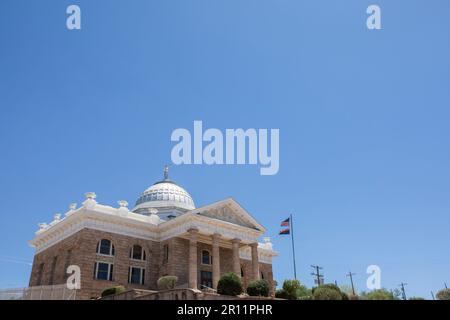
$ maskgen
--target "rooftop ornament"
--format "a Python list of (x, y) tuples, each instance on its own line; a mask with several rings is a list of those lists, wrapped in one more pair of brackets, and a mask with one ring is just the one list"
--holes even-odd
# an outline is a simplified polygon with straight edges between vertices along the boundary
[(118, 200), (119, 208), (117, 209), (120, 216), (124, 216), (124, 217), (128, 215), (129, 210), (127, 206), (128, 206), (128, 202), (124, 200), (120, 200), (119, 202)]
[(86, 208), (90, 209), (94, 208), (97, 203), (95, 200), (97, 196), (95, 193), (96, 192), (88, 192), (84, 195), (86, 196), (86, 200), (83, 202), (83, 206)]

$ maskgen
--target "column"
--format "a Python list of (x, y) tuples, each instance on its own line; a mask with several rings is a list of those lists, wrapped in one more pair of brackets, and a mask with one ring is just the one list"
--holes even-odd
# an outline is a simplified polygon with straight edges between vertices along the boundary
[(197, 281), (198, 277), (197, 264), (198, 266), (197, 251), (197, 246), (198, 230), (196, 229), (189, 229), (188, 232), (190, 237), (189, 244), (189, 263), (188, 268), (189, 288), (196, 289), (198, 289), (198, 285)]
[(220, 249), (219, 244), (221, 236), (220, 234), (214, 233), (212, 237), (212, 269), (213, 285), (213, 289), (217, 289), (217, 287), (220, 277)]
[(251, 249), (252, 267), (252, 272), (253, 276), (252, 279), (255, 280), (259, 280), (260, 278), (259, 268), (258, 253), (258, 243), (253, 243), (251, 244), (250, 245)]
[(241, 270), (240, 261), (239, 250), (241, 239), (237, 239), (237, 238), (232, 240), (232, 269), (234, 273), (241, 277)]

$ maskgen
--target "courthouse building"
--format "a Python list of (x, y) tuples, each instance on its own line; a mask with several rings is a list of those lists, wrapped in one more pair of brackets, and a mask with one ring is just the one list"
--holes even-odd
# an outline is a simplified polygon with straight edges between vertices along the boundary
[(276, 255), (269, 238), (264, 238), (262, 243), (257, 242), (265, 232), (265, 228), (231, 197), (196, 209), (193, 199), (187, 191), (169, 179), (166, 167), (163, 180), (155, 183), (141, 194), (132, 210), (128, 210), (128, 202), (119, 200), (117, 208), (100, 204), (96, 200), (96, 195), (92, 192), (86, 194), (86, 199), (78, 209), (74, 204), (64, 216), (56, 214), (50, 224), (40, 223), (34, 238), (28, 243), (36, 249), (30, 280), (30, 287), (65, 284), (68, 276), (65, 272), (70, 265), (79, 266), (81, 271), (81, 288), (77, 294), (77, 298), (86, 299), (99, 296), (103, 289), (116, 285), (122, 285), (130, 289), (157, 290), (157, 281), (161, 276), (172, 275), (178, 277), (178, 287), (205, 290), (215, 289), (222, 273), (233, 272), (241, 276), (245, 287), (253, 279), (266, 279), (273, 285), (272, 258)]

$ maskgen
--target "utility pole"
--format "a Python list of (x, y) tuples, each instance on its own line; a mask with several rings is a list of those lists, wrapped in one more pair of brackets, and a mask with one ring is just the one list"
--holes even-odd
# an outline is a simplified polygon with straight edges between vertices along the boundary
[(444, 285), (446, 289), (448, 289), (447, 285), (444, 281)]
[(320, 274), (320, 270), (324, 269), (323, 268), (317, 265), (311, 265), (311, 267), (316, 271), (310, 274), (316, 277), (317, 285), (318, 286), (320, 286), (323, 281), (324, 276), (322, 275), (324, 274)]
[(433, 291), (431, 291), (432, 300), (435, 300), (435, 297)]
[(408, 283), (403, 283), (403, 282), (399, 285), (400, 287), (402, 292), (402, 296), (403, 300), (407, 300), (405, 289), (405, 287), (407, 284)]
[(355, 275), (357, 274), (353, 273), (351, 271), (345, 276), (350, 277), (351, 284), (352, 290), (353, 295), (356, 296), (354, 285), (353, 278), (354, 274)]

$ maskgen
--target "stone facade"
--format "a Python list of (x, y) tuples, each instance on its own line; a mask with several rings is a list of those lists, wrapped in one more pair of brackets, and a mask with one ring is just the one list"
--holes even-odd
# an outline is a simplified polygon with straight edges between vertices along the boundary
[[(257, 245), (252, 246), (252, 260), (241, 258), (237, 261), (239, 247), (230, 243), (229, 247), (221, 246), (218, 241), (219, 235), (211, 236), (211, 243), (204, 242), (204, 238), (196, 238), (193, 243), (192, 238), (173, 237), (162, 241), (145, 240), (120, 234), (85, 228), (76, 233), (37, 253), (34, 258), (30, 281), (30, 286), (50, 285), (63, 284), (67, 279), (66, 270), (69, 265), (78, 265), (81, 270), (81, 289), (76, 296), (80, 299), (87, 299), (98, 297), (103, 289), (117, 285), (123, 285), (128, 289), (157, 290), (157, 281), (161, 276), (174, 275), (178, 277), (178, 285), (187, 288), (200, 288), (202, 271), (212, 272), (213, 276), (212, 282), (215, 287), (221, 274), (234, 271), (239, 267), (239, 273), (242, 277), (245, 288), (252, 279), (264, 278), (273, 283), (272, 264), (258, 262)], [(94, 268), (96, 262), (113, 263), (113, 274), (112, 281), (94, 279)], [(130, 266), (145, 268), (145, 280), (144, 285), (130, 284), (128, 280)], [(114, 256), (109, 256), (97, 254), (97, 244), (103, 239), (110, 240), (114, 247)], [(134, 260), (130, 258), (130, 251), (133, 245), (138, 245), (145, 249), (146, 257), (145, 261)], [(202, 253), (206, 249), (212, 255), (212, 264), (202, 264)], [(220, 274), (216, 274), (219, 269)], [(195, 260), (195, 264), (191, 263)]]

